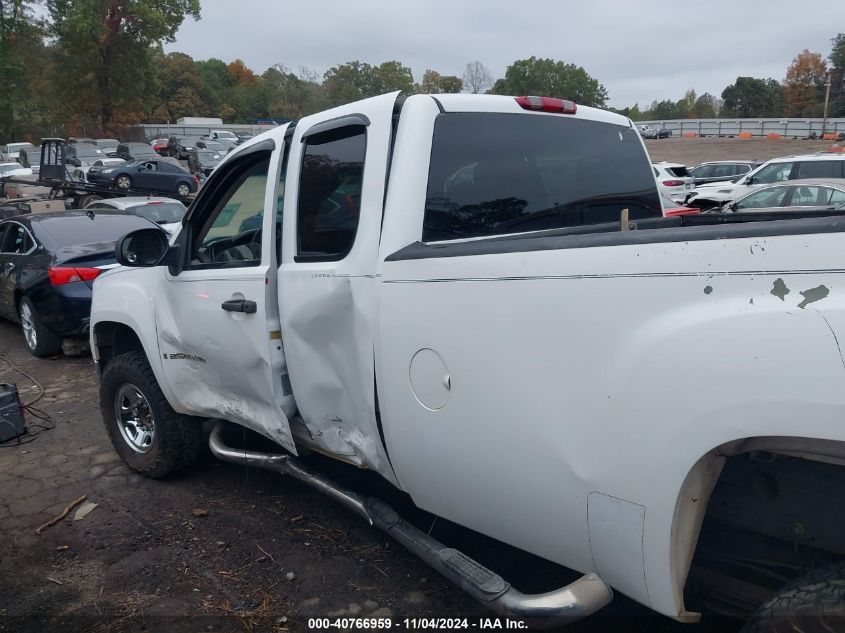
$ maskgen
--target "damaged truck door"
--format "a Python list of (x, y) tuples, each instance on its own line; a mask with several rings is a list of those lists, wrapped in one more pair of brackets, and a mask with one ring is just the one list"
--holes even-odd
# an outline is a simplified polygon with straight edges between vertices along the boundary
[(295, 452), (287, 419), (296, 410), (285, 369), (277, 302), (269, 272), (275, 264), (282, 185), (278, 176), (284, 142), (283, 129), (277, 131), (277, 141), (267, 139), (238, 155), (210, 178), (185, 221), (180, 237), (181, 270), (166, 272), (155, 305), (163, 372), (181, 406), (194, 414), (235, 420)]

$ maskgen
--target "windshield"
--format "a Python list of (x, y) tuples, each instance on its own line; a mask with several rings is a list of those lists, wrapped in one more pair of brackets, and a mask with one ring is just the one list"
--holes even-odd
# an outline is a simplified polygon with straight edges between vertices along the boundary
[(146, 145), (142, 144), (136, 145), (129, 145), (128, 148), (129, 153), (134, 156), (159, 156), (152, 148)]
[(96, 141), (98, 147), (115, 148), (120, 144), (117, 140), (107, 139), (100, 139)]
[(619, 221), (622, 210), (627, 208), (631, 219), (662, 216), (662, 210), (650, 164), (636, 130), (631, 127), (554, 115), (479, 113), (449, 113), (438, 115), (435, 126), (425, 207), (423, 241), (431, 241), (522, 232)]
[(220, 131), (216, 133), (219, 138), (231, 139), (232, 140), (237, 140), (237, 136), (233, 133), (228, 131)]
[(178, 202), (174, 202), (162, 203), (155, 202), (151, 203), (145, 203), (127, 208), (130, 213), (143, 217), (159, 224), (181, 222), (186, 212), (186, 207)]
[(208, 162), (211, 161), (218, 161), (222, 158), (219, 152), (213, 151), (198, 151), (198, 157), (204, 161)]

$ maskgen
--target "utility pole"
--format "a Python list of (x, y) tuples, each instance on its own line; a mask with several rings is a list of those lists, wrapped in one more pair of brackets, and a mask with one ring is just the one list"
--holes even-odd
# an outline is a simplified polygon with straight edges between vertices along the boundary
[(826, 131), (827, 120), (828, 116), (828, 108), (830, 95), (831, 85), (831, 74), (832, 73), (828, 72), (827, 77), (826, 90), (826, 94), (824, 104), (823, 119), (821, 135), (823, 138)]

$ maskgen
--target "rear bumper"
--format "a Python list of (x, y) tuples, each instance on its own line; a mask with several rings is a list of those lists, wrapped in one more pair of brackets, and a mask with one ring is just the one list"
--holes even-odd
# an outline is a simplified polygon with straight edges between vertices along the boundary
[(66, 337), (87, 335), (89, 329), (92, 291), (85, 282), (75, 282), (58, 286), (45, 286), (30, 294), (38, 316), (46, 327), (56, 335)]

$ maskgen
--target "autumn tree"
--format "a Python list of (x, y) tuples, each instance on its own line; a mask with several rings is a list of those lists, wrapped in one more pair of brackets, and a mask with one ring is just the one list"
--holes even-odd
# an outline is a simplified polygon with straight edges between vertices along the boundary
[(47, 7), (51, 21), (51, 33), (55, 37), (56, 49), (61, 58), (57, 78), (71, 107), (94, 118), (96, 123), (105, 131), (110, 127), (118, 109), (134, 111), (143, 109), (154, 74), (151, 62), (153, 50), (160, 42), (173, 42), (178, 29), (186, 17), (199, 18), (200, 5), (198, 0), (46, 0)]
[(427, 69), (423, 75), (422, 81), (417, 88), (417, 92), (424, 93), (457, 93), (461, 92), (463, 84), (462, 80), (456, 76), (442, 75), (435, 70)]
[(267, 96), (267, 107), (270, 117), (281, 119), (298, 119), (323, 109), (326, 105), (323, 87), (317, 82), (317, 75), (307, 68), (301, 67), (296, 74), (281, 64), (277, 64), (266, 70), (262, 76)]
[(484, 64), (479, 61), (473, 61), (466, 64), (462, 80), (463, 87), (468, 93), (477, 94), (487, 91), (493, 84), (493, 78), (489, 71)]
[(517, 95), (532, 95), (554, 97), (572, 100), (579, 104), (588, 106), (603, 107), (606, 103), (608, 96), (607, 90), (582, 67), (556, 60), (532, 57), (527, 59), (518, 60), (508, 67), (504, 78), (497, 81), (491, 91), (496, 94)]
[(788, 68), (783, 85), (783, 95), (786, 107), (786, 116), (811, 117), (822, 116), (824, 95), (827, 72), (827, 65), (821, 54), (811, 52), (806, 49), (793, 60), (792, 65)]

